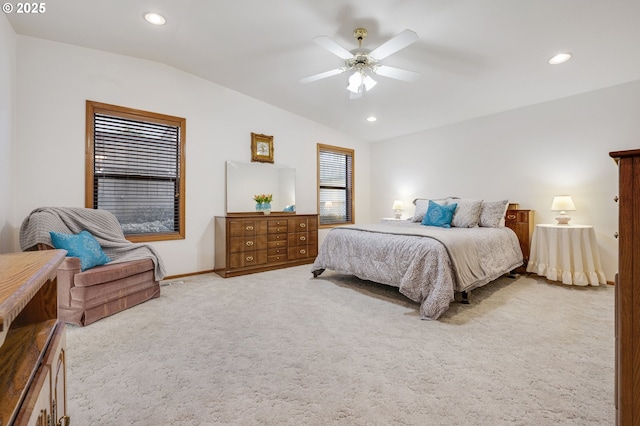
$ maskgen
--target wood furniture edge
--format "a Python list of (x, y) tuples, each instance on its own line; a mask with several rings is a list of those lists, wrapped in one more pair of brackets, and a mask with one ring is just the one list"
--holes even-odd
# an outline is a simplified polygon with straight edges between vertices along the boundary
[[(37, 269), (33, 268), (35, 261), (30, 266), (30, 268), (17, 271), (18, 273), (11, 276), (10, 278), (21, 276), (25, 276), (26, 280), (14, 291), (4, 285), (0, 281), (0, 347), (4, 340), (4, 334), (10, 328), (11, 324), (28, 303), (40, 290), (44, 284), (57, 275), (57, 267), (64, 259), (67, 252), (64, 250), (51, 250), (46, 252), (34, 252), (33, 257), (47, 259), (45, 264), (39, 265)], [(11, 253), (0, 256), (0, 271), (5, 271), (9, 269), (11, 261), (24, 253)]]
[[(53, 373), (47, 364), (53, 353), (64, 352), (64, 335), (65, 325), (57, 318), (57, 269), (67, 253), (63, 250), (52, 250), (44, 252), (12, 253), (0, 255), (0, 304), (4, 316), (2, 338), (0, 345), (0, 364), (4, 370), (0, 382), (0, 421), (4, 424), (48, 424), (51, 418), (47, 414), (56, 414), (54, 408), (58, 401), (52, 394), (51, 382)], [(62, 412), (66, 418), (66, 371), (56, 373), (55, 380), (59, 378), (58, 373), (63, 373), (63, 382), (59, 389), (64, 391)]]

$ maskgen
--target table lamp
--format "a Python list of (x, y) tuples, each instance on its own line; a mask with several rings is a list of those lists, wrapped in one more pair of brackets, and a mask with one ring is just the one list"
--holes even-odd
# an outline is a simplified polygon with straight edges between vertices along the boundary
[(573, 201), (570, 195), (558, 195), (554, 197), (551, 208), (552, 211), (558, 211), (560, 212), (556, 219), (558, 224), (563, 225), (568, 225), (571, 218), (567, 215), (566, 211), (575, 211), (576, 209)]
[(395, 219), (401, 219), (401, 215), (403, 210), (404, 210), (404, 206), (403, 201), (399, 200), (395, 200), (393, 204), (392, 208), (395, 212)]

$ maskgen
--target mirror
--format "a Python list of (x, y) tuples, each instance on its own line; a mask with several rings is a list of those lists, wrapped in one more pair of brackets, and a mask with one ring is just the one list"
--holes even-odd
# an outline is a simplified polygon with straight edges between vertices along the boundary
[(245, 163), (226, 161), (226, 209), (227, 213), (251, 212), (255, 211), (255, 202), (252, 197), (257, 194), (273, 194), (271, 205), (272, 212), (285, 211), (285, 208), (294, 209), (289, 211), (295, 211), (295, 169), (292, 167), (261, 163)]

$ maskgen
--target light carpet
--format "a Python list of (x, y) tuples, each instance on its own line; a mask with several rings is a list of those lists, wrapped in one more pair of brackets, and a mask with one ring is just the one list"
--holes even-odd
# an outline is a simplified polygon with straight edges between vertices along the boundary
[(314, 279), (309, 265), (226, 279), (210, 274), (187, 278), (161, 288), (161, 297), (84, 327), (67, 327), (68, 407), (73, 425), (537, 425), (614, 425), (614, 288), (609, 286), (579, 288), (550, 283), (536, 277), (502, 278), (471, 293), (471, 305), (453, 304), (439, 321), (420, 321), (417, 304), (400, 295), (396, 289), (328, 271)]

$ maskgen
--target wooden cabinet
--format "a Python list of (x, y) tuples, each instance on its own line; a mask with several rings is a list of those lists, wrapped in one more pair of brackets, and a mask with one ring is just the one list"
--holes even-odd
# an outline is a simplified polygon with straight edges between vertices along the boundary
[(66, 404), (65, 326), (57, 318), (57, 268), (67, 253), (63, 250), (43, 251), (0, 255), (0, 425), (67, 425), (69, 421)]
[(303, 215), (283, 213), (274, 213), (267, 215), (248, 213), (239, 213), (215, 218), (215, 272), (223, 277), (228, 277), (311, 263), (315, 260), (318, 250), (318, 215)]
[(517, 235), (524, 258), (524, 264), (515, 270), (520, 274), (526, 272), (526, 268), (530, 257), (530, 252), (531, 240), (534, 228), (533, 217), (533, 210), (508, 209), (506, 213), (505, 220), (505, 225), (513, 230)]
[(619, 170), (619, 242), (618, 272), (615, 285), (615, 382), (616, 424), (622, 426), (640, 425), (640, 253), (640, 149), (638, 150), (611, 152), (610, 156), (618, 162)]

